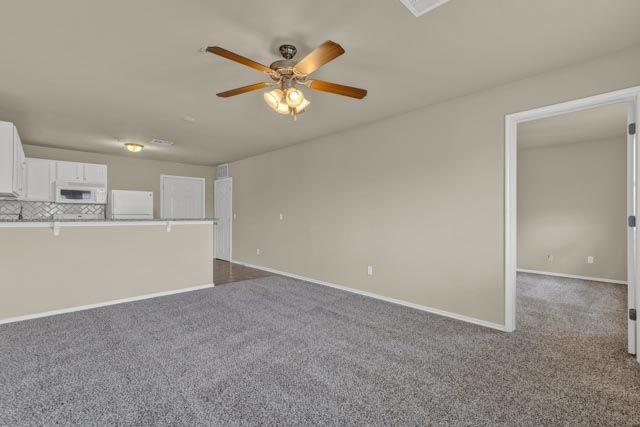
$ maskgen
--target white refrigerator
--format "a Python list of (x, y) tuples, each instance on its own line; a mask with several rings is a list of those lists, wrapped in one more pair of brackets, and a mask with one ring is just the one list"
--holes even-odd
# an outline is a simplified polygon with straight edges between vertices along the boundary
[(153, 192), (141, 191), (115, 190), (111, 190), (108, 197), (107, 216), (111, 219), (153, 219)]

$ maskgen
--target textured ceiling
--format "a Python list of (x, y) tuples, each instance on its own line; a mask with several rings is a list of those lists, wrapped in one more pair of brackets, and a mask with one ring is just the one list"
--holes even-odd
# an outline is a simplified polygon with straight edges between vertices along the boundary
[(621, 103), (604, 107), (600, 107), (524, 123), (518, 125), (518, 148), (522, 149), (545, 146), (576, 143), (581, 142), (612, 139), (617, 138), (621, 141), (626, 141), (627, 119), (627, 104)]
[[(15, 121), (26, 143), (126, 155), (117, 139), (145, 142), (155, 137), (177, 142), (173, 148), (148, 147), (139, 156), (209, 165), (246, 157), (408, 111), (435, 102), (602, 55), (640, 42), (636, 20), (640, 13), (639, 0), (453, 0), (417, 19), (399, 1), (343, 0), (306, 1), (114, 0), (75, 0), (53, 1), (31, 0), (0, 0), (3, 22), (0, 28), (0, 120)], [(216, 92), (263, 80), (260, 73), (198, 50), (205, 45), (219, 45), (268, 65), (277, 58), (277, 46), (286, 41), (299, 46), (299, 57), (327, 39), (341, 43), (347, 53), (317, 72), (317, 78), (367, 88), (370, 94), (362, 101), (305, 90), (312, 104), (297, 123), (266, 108), (259, 91), (224, 100), (216, 97)]]

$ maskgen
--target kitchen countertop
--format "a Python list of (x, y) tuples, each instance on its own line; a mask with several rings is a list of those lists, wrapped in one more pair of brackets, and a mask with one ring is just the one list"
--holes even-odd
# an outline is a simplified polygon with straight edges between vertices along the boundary
[(47, 218), (49, 219), (41, 218), (36, 219), (24, 219), (20, 220), (16, 219), (0, 219), (0, 223), (50, 223), (54, 222), (59, 223), (72, 223), (85, 222), (93, 223), (136, 222), (159, 222), (163, 223), (170, 222), (214, 222), (218, 220), (215, 218), (199, 218), (195, 219), (181, 218), (165, 218), (143, 219), (112, 219), (108, 218), (104, 219), (87, 219), (77, 218), (61, 219)]
[(55, 236), (59, 235), (62, 228), (81, 227), (117, 227), (140, 226), (164, 226), (167, 232), (171, 231), (172, 225), (213, 225), (217, 223), (217, 218), (183, 219), (179, 218), (163, 219), (82, 219), (72, 218), (70, 219), (27, 219), (23, 220), (13, 219), (0, 219), (0, 229), (7, 228), (48, 228), (52, 229)]

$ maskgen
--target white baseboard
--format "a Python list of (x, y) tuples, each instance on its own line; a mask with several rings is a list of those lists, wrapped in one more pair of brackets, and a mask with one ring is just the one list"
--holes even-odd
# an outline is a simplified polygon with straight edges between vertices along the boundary
[(506, 326), (463, 315), (449, 312), (443, 310), (416, 304), (409, 302), (388, 297), (365, 291), (358, 290), (340, 285), (290, 273), (266, 267), (251, 264), (235, 260), (230, 261), (240, 265), (265, 271), (284, 276), (321, 285), (322, 285), (357, 294), (396, 304), (405, 306), (426, 312), (443, 316), (486, 327), (505, 332), (507, 331)]
[(132, 297), (108, 301), (92, 304), (61, 309), (27, 315), (19, 316), (10, 318), (0, 319), (0, 325), (10, 323), (55, 315), (80, 311), (129, 302), (160, 297), (187, 292), (205, 289), (214, 287), (214, 283), (186, 288), (143, 295)]
[(590, 277), (575, 275), (561, 273), (549, 272), (534, 270), (520, 269), (515, 270), (518, 272), (535, 274), (569, 278), (586, 280), (591, 281), (595, 281), (609, 283), (626, 285), (628, 281), (624, 281), (604, 278)]

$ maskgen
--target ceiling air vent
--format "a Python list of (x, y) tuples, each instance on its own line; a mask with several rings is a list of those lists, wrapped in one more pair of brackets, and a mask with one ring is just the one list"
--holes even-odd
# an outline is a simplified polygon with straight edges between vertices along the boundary
[(222, 164), (217, 166), (217, 178), (220, 179), (229, 177), (229, 171), (228, 164)]
[(149, 144), (153, 145), (166, 146), (170, 146), (174, 145), (174, 142), (165, 140), (158, 139), (154, 139), (150, 141)]
[(450, 0), (399, 0), (417, 17), (418, 17), (444, 4)]

